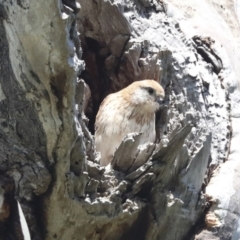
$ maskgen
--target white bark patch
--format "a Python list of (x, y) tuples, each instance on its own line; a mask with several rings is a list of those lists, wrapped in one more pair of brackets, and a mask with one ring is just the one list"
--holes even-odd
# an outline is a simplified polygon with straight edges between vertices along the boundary
[(19, 214), (21, 227), (22, 228), (22, 232), (24, 237), (24, 240), (31, 240), (31, 239), (28, 226), (24, 215), (20, 204), (17, 200)]
[(230, 209), (229, 204), (232, 198), (237, 191), (236, 175), (239, 170), (239, 158), (240, 152), (239, 148), (240, 136), (240, 118), (232, 118), (233, 133), (234, 133), (232, 137), (230, 153), (228, 161), (221, 165), (220, 169), (215, 173), (208, 186), (206, 189), (206, 194), (216, 201), (216, 204), (213, 205), (211, 209), (219, 219), (223, 225), (224, 224), (224, 220), (228, 213), (233, 211)]
[(6, 98), (6, 97), (2, 90), (1, 85), (0, 86), (0, 102)]

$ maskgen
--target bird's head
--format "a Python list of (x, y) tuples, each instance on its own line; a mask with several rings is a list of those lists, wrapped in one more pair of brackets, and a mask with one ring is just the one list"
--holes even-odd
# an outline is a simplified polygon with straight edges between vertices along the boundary
[(165, 98), (165, 94), (164, 90), (159, 83), (153, 80), (141, 80), (143, 81), (139, 81), (133, 82), (133, 83), (123, 90), (123, 95), (125, 99), (128, 99), (126, 100), (132, 103), (130, 104), (141, 106), (145, 111), (149, 112), (153, 112), (157, 111), (163, 102), (164, 96)]

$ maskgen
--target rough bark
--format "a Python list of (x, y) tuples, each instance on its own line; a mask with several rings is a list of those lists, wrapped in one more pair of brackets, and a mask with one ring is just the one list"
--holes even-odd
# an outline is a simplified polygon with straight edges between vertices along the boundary
[[(18, 201), (23, 209), (32, 239), (90, 239), (94, 240), (141, 239), (239, 239), (239, 149), (240, 136), (239, 131), (240, 101), (236, 77), (237, 57), (233, 56), (219, 32), (213, 30), (204, 37), (204, 31), (192, 34), (183, 23), (189, 18), (189, 26), (193, 21), (182, 4), (175, 1), (137, 0), (132, 1), (104, 0), (69, 0), (44, 2), (19, 0), (15, 2), (5, 1), (0, 4), (0, 189), (0, 225), (1, 239), (24, 239), (19, 220)], [(133, 133), (126, 136), (115, 154), (111, 170), (99, 166), (99, 156), (94, 147), (94, 121), (100, 103), (107, 94), (121, 89), (133, 82), (142, 79), (155, 79), (161, 83), (166, 93), (166, 103), (157, 115), (157, 142), (138, 149), (139, 133)], [(231, 40), (239, 34), (235, 29), (239, 20), (235, 17), (222, 25), (233, 26)], [(221, 6), (233, 12), (233, 4), (223, 2)], [(216, 7), (213, 0), (207, 5), (209, 13)], [(192, 6), (196, 7), (198, 15), (200, 9), (193, 0)], [(232, 48), (240, 50), (237, 42)], [(88, 84), (90, 92), (84, 83)]]

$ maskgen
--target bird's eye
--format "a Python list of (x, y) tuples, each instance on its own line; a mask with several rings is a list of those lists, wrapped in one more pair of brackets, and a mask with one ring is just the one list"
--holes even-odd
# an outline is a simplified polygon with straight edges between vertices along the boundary
[(152, 95), (154, 93), (154, 89), (150, 88), (146, 89), (148, 90), (148, 93)]

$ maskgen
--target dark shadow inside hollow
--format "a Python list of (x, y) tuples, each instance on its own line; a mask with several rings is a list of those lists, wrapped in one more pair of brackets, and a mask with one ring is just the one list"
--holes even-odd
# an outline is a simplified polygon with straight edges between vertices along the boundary
[(83, 79), (88, 85), (91, 91), (91, 99), (88, 107), (86, 111), (86, 116), (88, 117), (89, 121), (88, 127), (91, 133), (94, 134), (94, 125), (96, 116), (100, 105), (102, 101), (110, 92), (109, 90), (110, 86), (110, 81), (105, 65), (105, 60), (109, 55), (108, 48), (104, 43), (100, 43), (95, 40), (91, 38), (87, 38), (82, 39), (83, 45), (82, 44), (83, 54), (82, 58), (85, 62), (85, 69), (79, 77)]
[(135, 239), (140, 240), (144, 240), (149, 226), (150, 221), (149, 210), (149, 206), (146, 206), (141, 213), (140, 213), (138, 218), (129, 230), (122, 235), (121, 240), (131, 240)]

